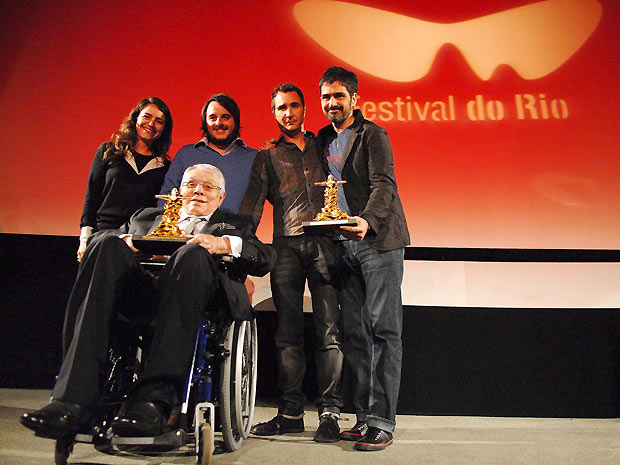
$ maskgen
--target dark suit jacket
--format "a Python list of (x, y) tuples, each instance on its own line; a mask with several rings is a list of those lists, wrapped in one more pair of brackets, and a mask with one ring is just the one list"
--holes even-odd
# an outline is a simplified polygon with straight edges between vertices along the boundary
[[(219, 271), (218, 275), (219, 283), (225, 294), (228, 305), (234, 318), (239, 319), (248, 319), (251, 314), (251, 306), (244, 282), (247, 275), (264, 276), (273, 268), (276, 260), (276, 253), (270, 245), (263, 244), (255, 235), (253, 231), (254, 227), (251, 217), (234, 214), (218, 209), (213, 214), (208, 222), (200, 232), (220, 237), (226, 235), (241, 237), (243, 241), (241, 256), (227, 266), (227, 272)], [(145, 235), (160, 224), (164, 210), (160, 208), (144, 208), (133, 214), (128, 223), (124, 224), (119, 230), (110, 230), (98, 232), (94, 236), (101, 234), (122, 234)]]
[[(354, 110), (355, 121), (350, 127), (351, 135), (343, 152), (343, 162), (342, 179), (348, 182), (342, 186), (352, 215), (363, 217), (369, 224), (369, 230), (364, 240), (371, 246), (379, 250), (392, 250), (410, 245), (410, 238), (404, 212), (397, 190), (392, 149), (387, 133), (384, 129), (364, 118), (360, 110)], [(336, 135), (333, 125), (329, 125), (319, 131), (318, 136), (325, 156), (327, 151), (327, 146)], [(326, 156), (322, 159), (327, 169)]]

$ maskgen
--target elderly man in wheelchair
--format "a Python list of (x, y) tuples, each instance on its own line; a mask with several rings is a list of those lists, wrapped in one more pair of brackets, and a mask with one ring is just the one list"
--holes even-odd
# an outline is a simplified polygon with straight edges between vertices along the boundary
[[(174, 252), (156, 277), (140, 263), (138, 251), (132, 243), (132, 235), (145, 235), (159, 224), (163, 210), (158, 208), (146, 208), (135, 213), (129, 222), (119, 230), (101, 231), (93, 236), (80, 264), (77, 277), (68, 302), (63, 332), (64, 359), (49, 405), (21, 417), (21, 423), (42, 436), (60, 440), (74, 435), (87, 426), (100, 398), (111, 335), (111, 323), (121, 317), (127, 321), (154, 324), (154, 333), (137, 383), (132, 388), (123, 406), (111, 425), (114, 435), (122, 437), (153, 437), (166, 431), (168, 419), (175, 404), (181, 398), (192, 360), (196, 337), (203, 315), (216, 306), (228, 308), (233, 320), (249, 319), (252, 309), (243, 281), (247, 274), (262, 276), (269, 272), (275, 261), (275, 252), (255, 237), (251, 219), (218, 209), (225, 196), (225, 183), (222, 173), (213, 165), (195, 165), (185, 170), (179, 194), (190, 199), (183, 200), (179, 224), (182, 230), (186, 223), (198, 223), (193, 233), (188, 235), (187, 243)], [(225, 273), (215, 257), (222, 254), (231, 255), (233, 259)]]

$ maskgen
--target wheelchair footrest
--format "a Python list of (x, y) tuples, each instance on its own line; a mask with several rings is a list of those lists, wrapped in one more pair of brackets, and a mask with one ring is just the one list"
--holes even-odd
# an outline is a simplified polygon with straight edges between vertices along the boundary
[(120, 445), (159, 446), (173, 447), (176, 448), (181, 447), (185, 445), (185, 438), (186, 432), (182, 429), (176, 429), (178, 430), (173, 430), (154, 437), (121, 437), (115, 436), (111, 438), (110, 445)]
[(77, 433), (75, 437), (75, 442), (86, 443), (93, 443), (94, 441), (94, 437), (96, 437), (92, 434), (82, 433)]

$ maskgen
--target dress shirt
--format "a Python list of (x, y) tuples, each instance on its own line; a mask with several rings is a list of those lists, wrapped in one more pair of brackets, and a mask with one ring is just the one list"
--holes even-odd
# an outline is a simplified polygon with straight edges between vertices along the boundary
[[(239, 137), (238, 137), (228, 145), (223, 153), (219, 154), (222, 156), (225, 156), (229, 154), (233, 151), (238, 147), (247, 147), (244, 141)], [(209, 142), (206, 136), (193, 145), (196, 148), (202, 146), (209, 147)]]
[(251, 215), (257, 226), (261, 219), (265, 198), (273, 205), (274, 237), (283, 236), (294, 236), (303, 234), (302, 221), (311, 221), (323, 206), (324, 191), (323, 187), (314, 185), (315, 182), (324, 182), (327, 176), (321, 162), (321, 152), (316, 138), (311, 132), (305, 132), (305, 147), (303, 152), (293, 143), (287, 142), (282, 135), (276, 142), (274, 148), (259, 152), (253, 165), (250, 184), (243, 200), (240, 212)]
[[(209, 220), (212, 215), (202, 216), (195, 216), (189, 215), (183, 210), (181, 210), (179, 219), (176, 225), (182, 230), (188, 225), (192, 218), (200, 218), (205, 220), (205, 224), (198, 224), (202, 229), (206, 226)], [(242, 238), (237, 236), (223, 235), (222, 238), (228, 238), (231, 246), (231, 255), (236, 258), (238, 258), (241, 256), (242, 246)], [(193, 235), (196, 235), (196, 231), (195, 231)]]

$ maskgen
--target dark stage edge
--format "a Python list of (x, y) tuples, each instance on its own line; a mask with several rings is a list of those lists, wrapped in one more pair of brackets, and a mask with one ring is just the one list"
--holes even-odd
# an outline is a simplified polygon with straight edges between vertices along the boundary
[[(541, 309), (422, 307), (405, 306), (404, 311), (403, 350), (403, 368), (398, 414), (581, 418), (620, 418), (620, 309)], [(0, 388), (51, 388), (61, 362), (61, 335), (64, 309), (77, 269), (75, 254), (78, 244), (76, 237), (6, 234), (0, 234), (0, 276), (3, 323), (0, 327)], [(529, 251), (505, 249), (454, 249), (408, 248), (406, 258), (423, 260), (522, 261), (617, 261), (618, 251)], [(276, 322), (275, 312), (259, 312), (259, 365), (258, 396), (264, 399), (277, 399), (274, 333)], [(316, 396), (316, 384), (312, 375), (314, 368), (311, 354), (314, 348), (311, 315), (307, 313), (308, 374), (304, 383), (310, 399)]]

